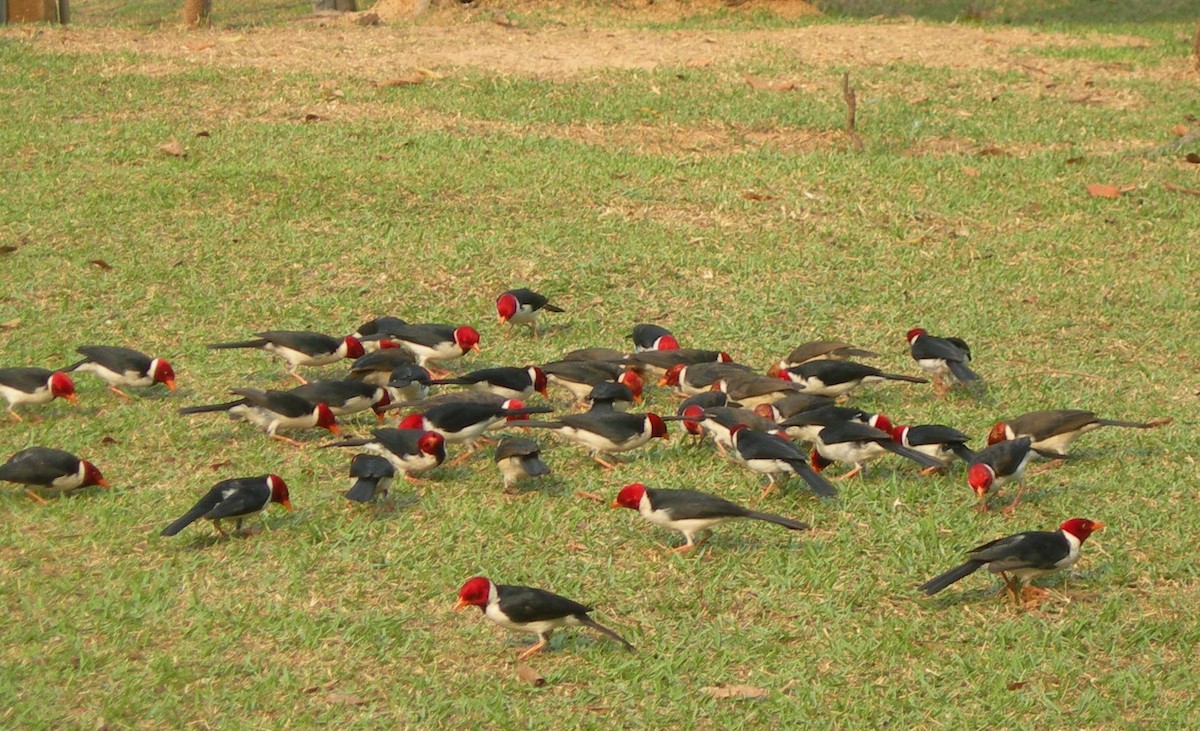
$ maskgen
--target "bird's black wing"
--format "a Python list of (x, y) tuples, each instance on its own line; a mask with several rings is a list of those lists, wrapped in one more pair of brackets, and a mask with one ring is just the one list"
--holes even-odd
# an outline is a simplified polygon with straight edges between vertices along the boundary
[(28, 367), (16, 367), (14, 368), (0, 368), (0, 385), (11, 387), (26, 393), (32, 393), (38, 389), (46, 387), (52, 371), (40, 368)]
[(586, 615), (591, 608), (551, 592), (536, 588), (512, 585), (497, 585), (500, 608), (513, 622), (523, 623), (559, 619), (567, 616)]
[(675, 489), (647, 489), (646, 493), (655, 509), (663, 509), (672, 520), (693, 519), (703, 519), (746, 516), (748, 512), (746, 508), (714, 495), (693, 490)]
[(114, 346), (81, 346), (75, 350), (89, 361), (98, 364), (116, 373), (132, 372), (141, 373), (148, 373), (152, 358), (134, 349)]

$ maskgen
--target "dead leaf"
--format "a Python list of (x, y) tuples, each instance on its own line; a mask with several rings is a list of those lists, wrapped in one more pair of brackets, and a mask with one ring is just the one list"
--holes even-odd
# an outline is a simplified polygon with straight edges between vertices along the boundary
[(17, 251), (18, 247), (10, 245), (4, 245), (0, 247), (0, 255), (13, 253), (13, 252)]
[(219, 462), (216, 462), (209, 465), (209, 468), (214, 471), (231, 465), (233, 463), (230, 461), (223, 461)]
[(979, 156), (1005, 156), (1007, 153), (1002, 149), (995, 146), (989, 146), (981, 149), (978, 153)]
[(689, 61), (684, 65), (688, 68), (705, 68), (711, 66), (712, 62), (712, 58), (697, 58)]
[(1012, 691), (1019, 690), (1027, 685), (1026, 681), (1011, 681), (1006, 684), (1007, 690)]
[(1074, 165), (1082, 163), (1086, 158), (1083, 156), (1076, 156), (1067, 159), (1066, 164), (1070, 165)]
[(11, 319), (11, 320), (0, 322), (0, 329), (13, 329), (17, 328), (20, 324), (21, 320), (19, 319)]
[(745, 190), (741, 194), (744, 199), (754, 201), (766, 201), (773, 200), (774, 196), (749, 190)]
[(577, 490), (575, 494), (579, 498), (595, 502), (602, 503), (606, 502), (603, 497), (595, 493), (581, 490)]
[(306, 123), (308, 123), (327, 120), (327, 118), (317, 114), (309, 112), (304, 115), (303, 120)]
[(1169, 190), (1186, 194), (1200, 196), (1200, 190), (1188, 188), (1186, 188), (1168, 183), (1164, 183), (1163, 187)]
[(188, 44), (186, 47), (189, 51), (194, 52), (198, 52), (215, 48), (215, 43), (203, 43), (201, 44)]
[(1086, 186), (1086, 190), (1091, 196), (1104, 198), (1115, 199), (1120, 197), (1121, 191), (1118, 187), (1107, 184), (1092, 183)]
[(418, 71), (407, 76), (401, 77), (397, 77), (381, 81), (376, 84), (377, 88), (385, 88), (414, 85), (418, 85), (424, 83), (427, 77), (424, 73)]
[(588, 546), (582, 543), (574, 541), (568, 541), (565, 545), (565, 549), (573, 551), (588, 551)]
[(962, 173), (968, 177), (974, 178), (978, 178), (981, 174), (979, 170), (973, 167), (969, 166), (962, 166)]
[(1171, 133), (1177, 137), (1181, 137), (1187, 134), (1188, 130), (1187, 126), (1181, 123), (1174, 125), (1171, 129)]
[(207, 138), (211, 137), (211, 133), (206, 130), (201, 130), (196, 133), (195, 137), (200, 138)]
[(1196, 164), (1200, 164), (1200, 154), (1194, 153), (1189, 153), (1185, 156), (1185, 160), (1189, 163)]
[(737, 698), (752, 699), (767, 698), (770, 694), (768, 690), (748, 685), (737, 684), (735, 685), (703, 687), (700, 691), (720, 700), (721, 699)]
[(105, 271), (109, 271), (113, 269), (113, 266), (101, 259), (94, 259), (89, 261), (89, 263), (98, 268)]
[(757, 90), (778, 91), (791, 91), (796, 89), (798, 85), (794, 82), (777, 82), (764, 80), (747, 73), (743, 74), (743, 78), (750, 87)]
[(337, 693), (329, 693), (326, 697), (326, 701), (331, 704), (340, 704), (354, 706), (364, 705), (369, 702), (361, 697), (347, 694)]
[(182, 144), (177, 139), (173, 138), (168, 142), (158, 145), (157, 149), (165, 154), (177, 157), (182, 157), (186, 155), (186, 152)]
[(301, 689), (302, 694), (310, 694), (320, 690), (321, 686), (317, 685), (310, 685), (312, 686), (307, 686)]
[(118, 444), (119, 442), (118, 440), (106, 434), (100, 441), (100, 445), (107, 445)]
[(531, 667), (526, 664), (522, 663), (517, 665), (516, 670), (516, 674), (521, 680), (530, 684), (536, 687), (543, 687), (546, 683), (545, 678), (538, 673)]

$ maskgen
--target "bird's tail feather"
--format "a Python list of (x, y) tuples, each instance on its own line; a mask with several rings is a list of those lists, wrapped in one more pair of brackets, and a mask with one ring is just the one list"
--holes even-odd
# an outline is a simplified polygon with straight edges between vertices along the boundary
[(797, 460), (792, 466), (796, 472), (809, 486), (816, 494), (822, 497), (833, 497), (837, 495), (837, 491), (830, 482), (816, 472), (803, 460)]
[(781, 516), (773, 514), (754, 511), (746, 511), (745, 517), (753, 519), (761, 520), (783, 526), (792, 530), (808, 530), (810, 525)]
[(194, 507), (178, 519), (163, 529), (160, 535), (169, 537), (177, 534), (183, 529), (204, 515), (213, 506), (202, 504)]
[(564, 309), (552, 304), (548, 303), (542, 308), (549, 312), (561, 313), (566, 311)]
[(918, 463), (926, 467), (936, 468), (940, 468), (944, 466), (942, 461), (925, 453), (909, 448), (894, 442), (881, 443), (883, 447), (889, 451)]
[(223, 411), (228, 411), (234, 407), (245, 403), (244, 399), (218, 404), (187, 407), (179, 408), (178, 413), (185, 415), (190, 414), (220, 412)]
[(634, 646), (619, 635), (614, 631), (600, 624), (586, 615), (577, 615), (577, 619), (583, 624), (603, 633), (623, 644), (629, 651), (637, 651)]
[(372, 479), (359, 479), (355, 483), (345, 494), (346, 498), (352, 501), (365, 503), (370, 501), (374, 497), (376, 489), (377, 481)]
[(951, 444), (950, 448), (953, 453), (965, 462), (970, 462), (975, 456), (974, 451), (969, 448), (964, 444)]
[(947, 361), (947, 366), (956, 379), (963, 383), (980, 380), (979, 375), (973, 371), (963, 363), (959, 361)]
[(902, 374), (883, 373), (879, 376), (888, 380), (900, 381), (912, 383), (928, 383), (929, 381), (925, 378), (910, 376)]
[(79, 367), (89, 362), (90, 359), (85, 358), (73, 364), (62, 369), (65, 372), (72, 372), (76, 371)]
[(544, 461), (537, 457), (531, 456), (523, 459), (521, 463), (526, 473), (532, 477), (537, 477), (547, 475), (551, 473), (551, 469)]
[(250, 340), (233, 342), (208, 344), (206, 347), (209, 349), (227, 349), (250, 348), (261, 348), (267, 344), (267, 341), (262, 339), (254, 339)]
[(983, 562), (975, 561), (968, 561), (944, 573), (937, 576), (918, 587), (918, 590), (929, 596), (936, 594), (954, 583), (970, 575), (983, 566)]
[(1166, 418), (1143, 422), (1134, 422), (1118, 420), (1098, 419), (1097, 422), (1102, 425), (1107, 426), (1126, 427), (1130, 428), (1149, 429), (1156, 428), (1170, 424), (1174, 420), (1171, 418)]

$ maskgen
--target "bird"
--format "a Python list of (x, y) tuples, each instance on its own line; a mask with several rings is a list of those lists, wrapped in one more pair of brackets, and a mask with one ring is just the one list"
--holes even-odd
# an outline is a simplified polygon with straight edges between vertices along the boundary
[(413, 474), (430, 470), (442, 464), (446, 458), (445, 441), (441, 434), (431, 431), (420, 429), (381, 428), (373, 430), (370, 438), (357, 438), (326, 444), (321, 448), (361, 447), (388, 460), (397, 472), (401, 473), (406, 480), (416, 482)]
[(828, 405), (834, 405), (834, 399), (824, 396), (797, 392), (790, 393), (778, 400), (764, 406), (768, 407), (759, 411), (761, 415), (774, 421), (781, 422), (799, 413), (816, 409)]
[(35, 446), (15, 452), (0, 468), (0, 481), (26, 485), (26, 495), (42, 505), (47, 501), (32, 488), (39, 488), (63, 494), (68, 494), (78, 489), (89, 486), (99, 486), (107, 489), (109, 484), (95, 465), (64, 450)]
[(919, 464), (924, 468), (941, 468), (941, 460), (921, 452), (914, 450), (894, 441), (888, 429), (891, 425), (884, 416), (877, 414), (879, 427), (851, 420), (839, 422), (825, 427), (818, 433), (811, 459), (812, 468), (818, 472), (834, 462), (851, 465), (852, 469), (839, 478), (844, 479), (863, 474), (867, 463), (889, 452), (906, 458)]
[[(932, 424), (912, 426), (893, 425), (890, 431), (893, 440), (900, 444), (933, 457), (941, 461), (944, 469), (957, 457), (967, 463), (974, 459), (975, 452), (965, 445), (970, 439), (960, 431), (948, 426)], [(930, 467), (920, 474), (930, 474), (939, 469)]]
[(500, 324), (527, 324), (531, 326), (535, 338), (539, 336), (537, 320), (541, 312), (563, 313), (564, 309), (549, 302), (548, 298), (543, 295), (526, 288), (519, 288), (506, 291), (497, 297), (496, 306)]
[(857, 347), (847, 342), (836, 340), (816, 340), (804, 343), (796, 347), (790, 354), (771, 366), (766, 374), (776, 376), (781, 371), (814, 360), (826, 359), (837, 360), (844, 360), (854, 357), (878, 357), (877, 353)]
[(170, 391), (176, 391), (175, 373), (169, 362), (163, 359), (150, 357), (134, 349), (112, 346), (81, 346), (75, 351), (85, 358), (63, 370), (70, 372), (84, 371), (93, 373), (107, 383), (110, 391), (127, 401), (130, 397), (121, 388), (143, 388), (160, 382)]
[(665, 420), (682, 420), (682, 417), (663, 417), (653, 413), (627, 413), (615, 411), (590, 411), (585, 413), (566, 415), (555, 421), (524, 421), (519, 426), (530, 428), (545, 428), (553, 430), (562, 437), (589, 450), (593, 459), (606, 470), (614, 469), (618, 463), (607, 461), (601, 456), (632, 450), (644, 445), (654, 438), (669, 439)]
[(1057, 531), (1029, 531), (994, 540), (972, 549), (964, 563), (922, 584), (918, 589), (925, 595), (932, 596), (985, 566), (992, 574), (1000, 574), (1004, 581), (1006, 590), (1018, 604), (1028, 597), (1035, 600), (1048, 595), (1046, 590), (1028, 585), (1030, 580), (1044, 574), (1070, 567), (1078, 561), (1082, 544), (1090, 535), (1103, 529), (1105, 524), (1085, 518), (1072, 518), (1063, 522)]
[(476, 605), (488, 619), (505, 629), (531, 633), (537, 636), (538, 641), (519, 655), (518, 660), (524, 660), (545, 648), (553, 631), (561, 627), (584, 626), (590, 627), (614, 639), (631, 651), (635, 650), (634, 646), (612, 630), (598, 623), (589, 616), (591, 608), (546, 590), (516, 585), (497, 585), (486, 577), (478, 576), (467, 580), (460, 589), (454, 611)]
[(781, 431), (778, 424), (758, 414), (753, 410), (738, 407), (722, 406), (711, 407), (702, 409), (694, 405), (687, 408), (683, 414), (689, 422), (698, 423), (705, 432), (712, 435), (714, 443), (722, 456), (733, 448), (731, 435), (734, 428), (740, 425), (771, 434)]
[[(733, 358), (725, 351), (673, 348), (675, 349), (662, 349), (646, 350), (629, 355), (622, 360), (625, 365), (641, 372), (664, 373), (675, 366), (733, 364)], [(739, 370), (750, 370), (749, 366), (739, 365)]]
[(815, 443), (821, 431), (826, 427), (848, 421), (853, 421), (883, 429), (891, 424), (883, 415), (869, 413), (860, 409), (827, 403), (827, 404), (810, 410), (797, 413), (777, 424), (789, 438), (799, 442)]
[(755, 511), (714, 495), (694, 490), (676, 489), (651, 489), (640, 483), (631, 483), (622, 488), (612, 504), (611, 508), (627, 508), (637, 510), (643, 518), (654, 524), (681, 532), (686, 540), (684, 545), (674, 548), (673, 552), (687, 552), (697, 546), (696, 535), (728, 520), (742, 518), (760, 520), (780, 525), (792, 530), (805, 530), (809, 528), (807, 524), (777, 515)]
[(476, 370), (460, 376), (431, 380), (429, 385), (463, 385), (475, 390), (486, 391), (511, 399), (527, 399), (536, 392), (547, 398), (547, 378), (545, 372), (537, 366), (525, 367), (499, 367)]
[(319, 366), (333, 363), (344, 358), (356, 359), (366, 354), (362, 343), (353, 336), (338, 338), (316, 332), (306, 331), (281, 331), (254, 332), (254, 339), (242, 341), (208, 344), (208, 349), (260, 349), (279, 356), (286, 362), (288, 375), (303, 384), (308, 381), (296, 371), (301, 366)]
[(905, 338), (909, 344), (911, 356), (922, 370), (933, 376), (935, 390), (943, 396), (955, 382), (967, 385), (980, 380), (980, 376), (967, 366), (971, 361), (971, 352), (967, 343), (959, 337), (939, 337), (931, 335), (921, 328), (915, 328), (908, 331)]
[(416, 359), (417, 365), (427, 369), (433, 377), (447, 377), (448, 372), (431, 366), (431, 361), (443, 361), (459, 358), (471, 351), (480, 351), (480, 337), (478, 331), (469, 326), (455, 326), (439, 324), (409, 324), (392, 328), (387, 337), (389, 341), (395, 342), (409, 351)]
[(684, 433), (700, 437), (694, 442), (697, 447), (703, 440), (706, 433), (700, 422), (705, 409), (724, 406), (739, 406), (722, 391), (707, 391), (684, 399), (677, 408), (676, 415), (682, 416), (686, 414), (691, 416), (680, 421), (680, 426)]
[(864, 384), (877, 383), (887, 380), (914, 383), (928, 383), (927, 379), (898, 374), (887, 373), (877, 368), (851, 361), (825, 360), (814, 360), (794, 367), (780, 371), (780, 377), (800, 386), (804, 393), (820, 395), (836, 398), (845, 395)]
[(416, 368), (414, 356), (407, 350), (403, 348), (387, 348), (367, 353), (352, 362), (347, 376), (348, 380), (357, 380), (381, 386), (388, 385), (390, 374), (399, 367), (410, 366)]
[(489, 429), (501, 423), (526, 420), (530, 414), (549, 413), (554, 409), (542, 406), (526, 406), (519, 399), (507, 399), (498, 403), (479, 401), (458, 401), (439, 404), (425, 409), (421, 412), (410, 414), (400, 421), (399, 429), (424, 429), (440, 433), (448, 443), (473, 442)]
[(1172, 423), (1170, 418), (1143, 422), (1124, 421), (1098, 418), (1094, 412), (1083, 410), (1046, 410), (1027, 413), (1017, 417), (995, 423), (986, 441), (991, 445), (1023, 436), (1031, 437), (1033, 448), (1065, 454), (1075, 440), (1082, 435), (1105, 426), (1145, 429), (1157, 428)]
[(969, 486), (980, 499), (979, 510), (985, 510), (989, 507), (986, 502), (987, 496), (997, 488), (1014, 481), (1018, 483), (1018, 491), (1009, 505), (1005, 508), (1005, 512), (1012, 512), (1020, 500), (1026, 488), (1025, 471), (1028, 464), (1035, 454), (1041, 454), (1045, 457), (1066, 459), (1066, 455), (1036, 450), (1032, 446), (1032, 440), (1028, 437), (1022, 437), (1017, 439), (1004, 441), (977, 452), (968, 464), (967, 479)]
[(582, 402), (587, 396), (595, 385), (604, 382), (614, 382), (623, 384), (629, 387), (633, 393), (635, 402), (641, 403), (644, 383), (635, 371), (629, 370), (619, 363), (603, 361), (573, 360), (561, 360), (542, 364), (540, 368), (545, 373), (549, 383), (561, 386), (571, 392), (577, 402)]
[[(729, 362), (706, 362), (697, 364), (677, 363), (668, 368), (658, 382), (659, 387), (674, 387), (688, 397), (712, 390), (713, 384), (725, 376), (752, 372), (748, 366)], [(661, 351), (668, 353), (679, 351)]]
[(363, 323), (352, 335), (359, 340), (368, 354), (372, 352), (379, 352), (384, 349), (392, 349), (391, 344), (385, 345), (383, 341), (387, 341), (387, 335), (396, 328), (403, 327), (408, 324), (406, 320), (392, 316), (381, 316)]
[(792, 393), (802, 390), (798, 385), (781, 379), (750, 372), (744, 373), (727, 373), (713, 383), (712, 389), (723, 391), (733, 400), (748, 408), (754, 408), (762, 404), (770, 404), (783, 399)]
[(652, 324), (637, 324), (633, 328), (630, 338), (634, 343), (635, 352), (654, 350), (669, 350), (678, 349), (680, 345), (674, 335), (668, 329)]
[(188, 511), (161, 531), (162, 536), (173, 536), (198, 519), (203, 518), (213, 521), (214, 527), (222, 537), (230, 535), (221, 527), (221, 520), (236, 519), (235, 533), (241, 530), (244, 519), (262, 511), (271, 503), (278, 503), (288, 511), (292, 510), (287, 485), (278, 475), (268, 474), (259, 476), (228, 479), (217, 483)]
[(560, 360), (565, 361), (596, 361), (620, 363), (624, 361), (629, 355), (629, 353), (615, 349), (603, 347), (587, 347), (573, 350), (563, 355)]
[(541, 459), (540, 447), (535, 441), (521, 438), (505, 438), (496, 445), (494, 459), (503, 479), (505, 490), (509, 492), (514, 484), (528, 478), (536, 478), (551, 474), (551, 468)]
[(281, 429), (298, 429), (323, 428), (336, 435), (341, 431), (333, 411), (324, 403), (314, 403), (295, 393), (247, 388), (234, 388), (230, 392), (243, 398), (220, 404), (187, 407), (179, 409), (179, 413), (184, 415), (227, 411), (231, 419), (243, 419), (259, 427), (271, 438), (298, 447), (303, 446), (300, 442), (276, 433)]
[(737, 426), (732, 429), (733, 449), (730, 454), (751, 470), (768, 476), (769, 481), (764, 493), (775, 487), (777, 475), (795, 474), (807, 483), (814, 493), (821, 497), (834, 497), (838, 493), (829, 482), (810, 467), (803, 452), (786, 438), (751, 429), (744, 426)]
[(428, 397), (429, 388), (431, 380), (428, 370), (413, 363), (397, 365), (389, 374), (386, 384), (393, 402), (420, 401)]
[(288, 392), (299, 396), (314, 404), (325, 403), (336, 416), (346, 416), (372, 409), (378, 420), (382, 422), (386, 408), (392, 402), (388, 388), (352, 380), (318, 380), (292, 389)]
[(378, 496), (386, 497), (390, 489), (396, 470), (390, 461), (384, 457), (372, 454), (358, 454), (353, 457), (350, 464), (349, 474), (352, 479), (351, 486), (344, 496), (351, 501), (363, 503), (368, 502)]
[(595, 385), (584, 400), (589, 406), (589, 410), (606, 410), (627, 411), (635, 401), (633, 391), (625, 384), (605, 381)]
[(32, 367), (0, 368), (0, 394), (8, 403), (8, 412), (18, 423), (25, 420), (14, 410), (18, 405), (33, 404), (44, 404), (56, 398), (63, 398), (74, 405), (78, 402), (73, 381), (65, 372)]

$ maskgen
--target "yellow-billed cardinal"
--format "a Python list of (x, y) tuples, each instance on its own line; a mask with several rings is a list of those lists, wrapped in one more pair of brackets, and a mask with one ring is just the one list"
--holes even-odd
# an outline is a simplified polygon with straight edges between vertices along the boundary
[(547, 297), (526, 288), (519, 288), (506, 291), (499, 296), (496, 301), (496, 309), (500, 324), (510, 323), (515, 324), (530, 324), (535, 338), (539, 336), (537, 322), (538, 317), (542, 311), (558, 313), (565, 312), (562, 308), (550, 303)]
[(844, 421), (826, 426), (818, 433), (811, 459), (812, 466), (818, 472), (834, 462), (853, 466), (850, 471), (841, 476), (842, 480), (864, 473), (866, 464), (888, 452), (904, 457), (919, 464), (924, 468), (939, 468), (943, 465), (939, 459), (909, 448), (894, 441), (887, 430), (892, 425), (881, 415), (877, 415), (881, 428), (855, 421)]
[(964, 563), (928, 581), (918, 589), (930, 597), (985, 566), (991, 573), (1002, 575), (1008, 593), (1019, 603), (1029, 595), (1038, 600), (1047, 594), (1046, 590), (1027, 585), (1030, 580), (1044, 574), (1070, 567), (1079, 560), (1081, 544), (1092, 534), (1105, 528), (1102, 523), (1083, 518), (1072, 518), (1062, 523), (1056, 532), (1034, 531), (1020, 533), (989, 542), (972, 549)]
[(854, 357), (877, 357), (877, 353), (859, 348), (847, 342), (835, 340), (817, 340), (804, 343), (796, 347), (790, 354), (773, 365), (768, 371), (768, 375), (776, 376), (781, 371), (814, 360), (828, 359), (835, 360), (844, 360)]
[(421, 429), (406, 429), (385, 428), (372, 430), (372, 437), (347, 440), (323, 445), (323, 448), (338, 447), (361, 447), (388, 460), (396, 470), (403, 474), (405, 480), (416, 481), (412, 474), (429, 470), (443, 463), (446, 456), (444, 438), (438, 433)]
[(674, 335), (668, 329), (652, 324), (637, 324), (633, 328), (630, 338), (633, 342), (635, 347), (635, 352), (654, 350), (669, 350), (678, 349), (680, 345)]
[(278, 475), (269, 474), (260, 476), (229, 479), (217, 483), (186, 513), (162, 530), (161, 536), (174, 536), (187, 526), (199, 519), (203, 518), (213, 521), (214, 528), (223, 536), (228, 535), (219, 522), (225, 519), (236, 519), (235, 532), (240, 531), (245, 518), (260, 512), (273, 502), (281, 505), (288, 511), (292, 510), (287, 485)]
[(351, 335), (360, 341), (367, 353), (378, 352), (383, 349), (391, 349), (392, 343), (387, 339), (387, 335), (394, 329), (408, 325), (407, 321), (393, 316), (381, 316), (364, 323)]
[(411, 324), (391, 329), (387, 336), (388, 340), (399, 344), (415, 356), (417, 364), (425, 368), (436, 377), (442, 377), (449, 374), (445, 371), (431, 367), (430, 361), (441, 361), (459, 358), (471, 351), (479, 351), (480, 336), (476, 330), (469, 326), (457, 327), (439, 324)]
[(386, 408), (392, 402), (388, 389), (354, 380), (322, 380), (312, 382), (292, 389), (287, 392), (300, 396), (313, 404), (322, 403), (326, 404), (335, 416), (346, 416), (370, 409), (373, 410), (378, 420), (382, 422)]
[(875, 367), (850, 361), (826, 360), (815, 360), (779, 372), (779, 377), (799, 385), (804, 393), (821, 395), (835, 398), (846, 394), (864, 384), (877, 383), (889, 380), (913, 383), (928, 383), (927, 379), (898, 374), (887, 373)]
[(726, 406), (719, 406), (702, 409), (698, 406), (693, 405), (684, 410), (685, 423), (697, 423), (707, 433), (711, 434), (719, 452), (724, 455), (733, 448), (732, 431), (736, 426), (746, 426), (753, 430), (774, 434), (781, 431), (779, 425), (749, 409)]
[(344, 358), (356, 359), (364, 355), (364, 348), (357, 338), (350, 336), (341, 339), (320, 333), (308, 331), (267, 331), (254, 334), (254, 339), (234, 342), (208, 344), (208, 349), (260, 349), (279, 356), (286, 362), (288, 374), (303, 384), (308, 381), (297, 372), (299, 366), (319, 366), (333, 363)]
[(411, 365), (415, 367), (415, 359), (410, 352), (402, 348), (387, 348), (368, 353), (360, 357), (351, 363), (348, 379), (361, 381), (381, 386), (388, 386), (389, 376), (398, 367)]
[(238, 400), (224, 403), (181, 408), (179, 413), (184, 415), (227, 411), (231, 419), (243, 419), (261, 428), (269, 437), (299, 447), (303, 445), (299, 442), (276, 433), (280, 429), (299, 429), (324, 428), (336, 435), (341, 431), (331, 407), (323, 403), (313, 403), (307, 399), (294, 393), (246, 388), (231, 389), (231, 393), (241, 396)]
[(8, 412), (17, 422), (25, 421), (15, 410), (16, 406), (28, 404), (44, 404), (56, 398), (63, 398), (73, 404), (78, 403), (73, 381), (65, 372), (32, 367), (0, 368), (0, 395), (8, 402)]
[(11, 455), (6, 463), (0, 466), (0, 480), (28, 486), (25, 492), (35, 501), (43, 504), (47, 502), (32, 488), (39, 488), (57, 493), (67, 494), (80, 488), (95, 485), (108, 489), (108, 483), (97, 468), (91, 463), (63, 450), (36, 446), (21, 450)]
[(687, 543), (672, 550), (676, 552), (686, 552), (698, 545), (695, 539), (696, 535), (730, 519), (743, 518), (759, 520), (780, 525), (793, 530), (807, 530), (809, 525), (777, 515), (754, 511), (714, 495), (692, 490), (668, 489), (651, 489), (640, 483), (632, 483), (623, 487), (612, 504), (612, 508), (629, 508), (639, 511), (642, 517), (654, 524), (681, 532)]
[(1066, 459), (1065, 455), (1034, 449), (1030, 437), (1021, 437), (990, 446), (976, 453), (968, 465), (967, 477), (968, 485), (980, 499), (980, 510), (987, 510), (987, 496), (997, 488), (1014, 481), (1018, 483), (1018, 490), (1011, 503), (1005, 508), (1005, 512), (1011, 512), (1019, 502), (1026, 488), (1025, 469), (1035, 453), (1050, 458)]
[(726, 376), (741, 373), (752, 373), (751, 369), (745, 365), (727, 362), (712, 362), (695, 364), (677, 363), (666, 370), (657, 385), (661, 387), (675, 387), (684, 395), (690, 396), (709, 391), (717, 381)]
[(815, 443), (820, 432), (828, 426), (849, 421), (853, 421), (883, 429), (891, 425), (884, 415), (870, 414), (858, 408), (838, 406), (830, 403), (811, 410), (800, 412), (778, 423), (790, 439), (800, 442)]
[(424, 368), (413, 363), (397, 365), (389, 374), (386, 385), (393, 401), (419, 401), (428, 397), (428, 392), (431, 379), (428, 371)]
[(461, 401), (440, 404), (406, 416), (399, 423), (400, 429), (424, 429), (440, 433), (448, 443), (473, 442), (490, 428), (502, 423), (527, 420), (530, 414), (549, 413), (554, 410), (548, 407), (526, 406), (519, 399), (508, 399), (499, 403), (489, 402)]
[(523, 660), (545, 648), (553, 631), (562, 627), (584, 626), (593, 628), (623, 644), (629, 651), (635, 651), (634, 647), (612, 630), (596, 622), (588, 616), (593, 609), (559, 595), (540, 589), (514, 585), (497, 585), (485, 577), (475, 577), (468, 580), (460, 589), (454, 609), (457, 611), (469, 606), (477, 606), (488, 619), (505, 629), (531, 633), (537, 636), (538, 642), (521, 653), (518, 659)]
[(781, 399), (765, 405), (761, 405), (755, 408), (761, 415), (774, 421), (781, 422), (799, 413), (814, 410), (821, 407), (834, 404), (834, 400), (828, 397), (798, 392), (794, 392), (787, 395)]
[(928, 334), (924, 329), (914, 328), (906, 333), (906, 339), (909, 344), (911, 355), (921, 369), (933, 376), (935, 389), (943, 395), (953, 383), (957, 382), (965, 384), (980, 380), (979, 376), (967, 366), (971, 360), (970, 348), (963, 339), (955, 337), (939, 337)]
[(474, 390), (487, 391), (511, 399), (527, 399), (536, 392), (547, 398), (547, 376), (538, 366), (525, 367), (499, 367), (476, 370), (461, 376), (432, 380), (429, 385), (465, 385)]
[(549, 382), (563, 387), (572, 393), (577, 402), (582, 402), (596, 384), (608, 381), (621, 383), (629, 387), (633, 393), (635, 402), (641, 403), (644, 384), (636, 372), (624, 368), (621, 364), (603, 361), (574, 360), (545, 363), (541, 367)]
[[(643, 374), (649, 372), (657, 374), (664, 373), (671, 368), (678, 365), (725, 364), (732, 364), (732, 357), (724, 351), (689, 349), (671, 349), (667, 350), (648, 350), (635, 353), (623, 359), (625, 364)], [(741, 366), (741, 370), (752, 370), (746, 366)]]
[(351, 487), (345, 494), (346, 499), (357, 502), (368, 502), (378, 496), (387, 496), (395, 475), (395, 468), (389, 460), (381, 456), (370, 454), (359, 454), (354, 456), (350, 463), (349, 474), (352, 480)]
[[(947, 426), (930, 424), (913, 426), (893, 425), (890, 432), (895, 442), (938, 459), (942, 464), (942, 468), (948, 467), (956, 456), (969, 464), (976, 454), (966, 444), (970, 438), (958, 430)], [(928, 474), (940, 468), (930, 468), (921, 473)]]
[(753, 408), (763, 404), (770, 404), (783, 399), (790, 394), (801, 390), (800, 386), (789, 381), (749, 372), (744, 373), (728, 373), (713, 383), (712, 389), (723, 391), (733, 400), (748, 408)]
[(1123, 421), (1098, 418), (1094, 412), (1082, 410), (1049, 410), (1032, 412), (995, 424), (988, 436), (988, 445), (1024, 436), (1030, 437), (1034, 448), (1064, 454), (1079, 436), (1105, 426), (1145, 429), (1157, 428), (1171, 423), (1171, 418), (1144, 422)]
[(634, 396), (632, 390), (624, 384), (604, 381), (595, 385), (589, 393), (585, 400), (589, 405), (589, 410), (606, 410), (627, 411), (634, 402)]
[(807, 483), (814, 493), (823, 497), (832, 497), (837, 494), (835, 488), (823, 477), (815, 472), (808, 463), (804, 453), (784, 437), (750, 429), (744, 426), (735, 426), (732, 431), (733, 450), (729, 453), (752, 471), (767, 475), (769, 479), (766, 492), (774, 487), (778, 475), (796, 474)]
[(613, 469), (618, 465), (604, 460), (601, 456), (632, 450), (644, 445), (654, 438), (669, 439), (664, 420), (682, 420), (682, 417), (662, 417), (654, 413), (627, 413), (615, 411), (591, 411), (580, 414), (566, 415), (555, 421), (526, 421), (519, 426), (551, 429), (564, 438), (589, 450), (593, 459), (607, 470)]
[(561, 361), (586, 361), (623, 362), (629, 354), (619, 350), (602, 347), (591, 347), (572, 350), (562, 356)]
[(512, 485), (524, 479), (542, 477), (551, 473), (551, 469), (541, 458), (539, 445), (532, 440), (519, 438), (505, 438), (498, 443), (495, 449), (494, 459), (502, 476), (506, 491), (511, 489)]
[(139, 388), (161, 383), (170, 391), (176, 391), (175, 374), (170, 364), (164, 359), (152, 358), (134, 349), (111, 346), (83, 346), (75, 350), (85, 358), (67, 368), (68, 372), (84, 371), (95, 374), (107, 383), (110, 391), (128, 401), (129, 397), (121, 388)]
[(721, 391), (705, 391), (705, 392), (686, 398), (677, 409), (676, 414), (680, 416), (690, 415), (680, 421), (681, 428), (684, 433), (699, 437), (695, 443), (696, 447), (703, 442), (706, 433), (700, 422), (703, 416), (703, 411), (708, 408), (720, 407), (737, 404), (728, 398), (728, 395)]

